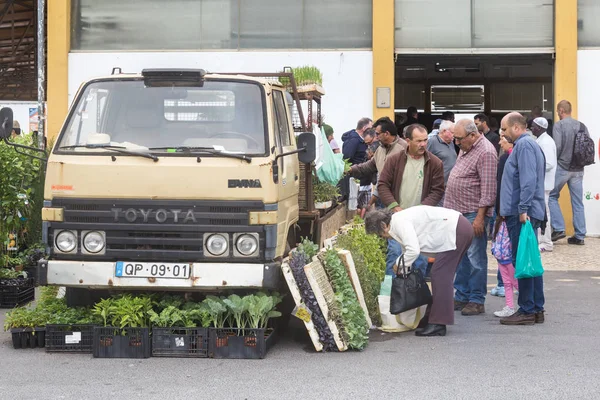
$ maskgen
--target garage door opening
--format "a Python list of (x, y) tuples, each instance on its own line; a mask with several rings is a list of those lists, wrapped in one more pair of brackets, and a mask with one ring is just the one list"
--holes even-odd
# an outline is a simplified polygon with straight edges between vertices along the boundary
[(412, 105), (419, 110), (419, 122), (431, 129), (434, 121), (447, 111), (455, 112), (457, 120), (465, 117), (470, 118), (479, 113), (484, 113), (499, 122), (503, 116), (512, 111), (517, 111), (529, 117), (534, 107), (539, 107), (544, 117), (552, 121), (553, 115), (553, 73), (554, 61), (551, 54), (497, 55), (416, 55), (398, 54), (395, 68), (395, 111), (397, 124), (401, 125), (406, 119), (406, 109)]

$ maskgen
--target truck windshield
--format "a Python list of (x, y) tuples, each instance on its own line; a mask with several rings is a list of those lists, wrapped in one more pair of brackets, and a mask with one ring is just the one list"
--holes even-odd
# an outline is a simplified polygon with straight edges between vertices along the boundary
[(189, 152), (174, 152), (169, 150), (184, 147), (201, 147), (214, 148), (220, 151), (252, 155), (263, 155), (268, 147), (266, 142), (264, 102), (260, 85), (246, 82), (216, 81), (205, 81), (203, 87), (146, 87), (142, 80), (96, 81), (88, 85), (79, 97), (61, 135), (57, 148), (60, 152), (91, 153), (103, 152), (102, 146), (117, 146), (130, 150), (142, 151), (152, 149), (153, 153), (170, 153), (178, 155), (197, 156)]

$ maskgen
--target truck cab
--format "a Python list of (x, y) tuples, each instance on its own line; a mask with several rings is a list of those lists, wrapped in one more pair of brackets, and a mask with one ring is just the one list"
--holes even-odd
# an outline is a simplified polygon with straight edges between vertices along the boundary
[(278, 288), (280, 284), (280, 263), (286, 252), (299, 216), (299, 164), (313, 162), (315, 155), (315, 138), (313, 133), (294, 133), (288, 91), (275, 81), (242, 75), (206, 73), (202, 70), (145, 70), (138, 74), (118, 74), (86, 81), (79, 89), (47, 161), (45, 189), (43, 240), (47, 243), (49, 256), (40, 262), (38, 270), (40, 284), (64, 286), (69, 289), (98, 290), (215, 291), (226, 289)]

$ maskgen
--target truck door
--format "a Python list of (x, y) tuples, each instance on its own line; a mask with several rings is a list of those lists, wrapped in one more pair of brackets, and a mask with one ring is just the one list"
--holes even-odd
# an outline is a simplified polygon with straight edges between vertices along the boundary
[[(287, 234), (287, 225), (298, 218), (299, 207), (298, 203), (299, 183), (299, 169), (297, 156), (293, 155), (279, 158), (278, 162), (279, 166), (279, 180), (278, 184), (279, 200), (279, 218), (278, 235), (283, 235)], [(290, 151), (295, 150), (295, 138), (291, 123), (291, 116), (285, 100), (285, 94), (279, 90), (273, 90), (272, 94), (273, 102), (273, 112), (274, 130), (279, 154)], [(287, 236), (285, 237), (280, 237), (278, 243), (285, 243)]]

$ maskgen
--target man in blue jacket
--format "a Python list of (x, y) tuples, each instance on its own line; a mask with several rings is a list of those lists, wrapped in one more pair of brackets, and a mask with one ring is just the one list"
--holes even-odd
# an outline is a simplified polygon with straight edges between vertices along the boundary
[[(506, 162), (501, 184), (500, 205), (500, 214), (505, 220), (509, 234), (512, 247), (512, 261), (518, 271), (519, 267), (516, 263), (519, 241), (522, 226), (529, 220), (535, 232), (541, 225), (545, 218), (545, 194), (544, 189), (545, 167), (545, 160), (544, 155), (540, 147), (536, 142), (526, 131), (526, 120), (521, 114), (514, 112), (503, 117), (501, 124), (501, 130), (505, 137), (514, 143), (513, 150)], [(544, 322), (544, 305), (543, 276), (534, 278), (518, 279), (519, 287), (519, 293), (518, 300), (519, 310), (511, 316), (500, 319), (500, 323), (504, 325), (531, 325)]]
[(361, 164), (367, 160), (366, 153), (368, 145), (363, 138), (364, 132), (372, 127), (372, 120), (365, 117), (358, 121), (356, 129), (353, 129), (343, 134), (342, 137), (343, 144), (342, 148), (343, 158), (349, 160), (352, 165)]

